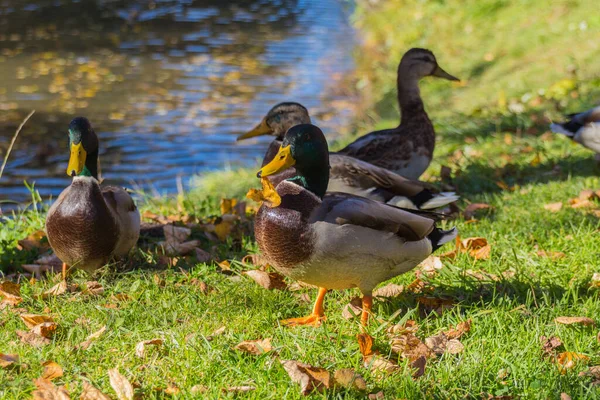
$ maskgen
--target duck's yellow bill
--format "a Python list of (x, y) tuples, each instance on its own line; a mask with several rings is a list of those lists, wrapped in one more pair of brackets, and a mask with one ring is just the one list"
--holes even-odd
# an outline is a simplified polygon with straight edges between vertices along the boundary
[(268, 126), (266, 122), (266, 118), (262, 118), (264, 119), (254, 128), (248, 132), (245, 133), (239, 136), (238, 136), (236, 140), (238, 141), (258, 136), (264, 135), (268, 135), (273, 133), (273, 130)]
[(269, 176), (275, 174), (292, 166), (295, 165), (296, 161), (291, 154), (291, 144), (285, 147), (281, 146), (279, 150), (274, 159), (262, 168), (261, 168), (257, 174), (258, 178)]
[(80, 141), (80, 144), (71, 144), (70, 157), (67, 169), (67, 175), (72, 177), (79, 175), (82, 171), (84, 167), (86, 159), (87, 154)]

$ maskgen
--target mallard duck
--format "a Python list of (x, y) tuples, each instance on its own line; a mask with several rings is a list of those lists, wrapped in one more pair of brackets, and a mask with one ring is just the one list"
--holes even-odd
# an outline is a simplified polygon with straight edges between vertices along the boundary
[(439, 66), (433, 53), (427, 49), (413, 48), (404, 54), (398, 67), (397, 84), (398, 98), (401, 114), (401, 121), (399, 127), (372, 132), (361, 137), (338, 152), (338, 153), (354, 157), (394, 172), (408, 179), (418, 179), (428, 167), (432, 159), (435, 145), (435, 133), (434, 128), (424, 108), (418, 84), (420, 79), (427, 76), (432, 76), (454, 81), (460, 80), (445, 71)]
[[(408, 179), (387, 170), (349, 156), (336, 153), (330, 153), (330, 163), (329, 190), (354, 194), (394, 205), (410, 208), (431, 209), (444, 206), (460, 198), (453, 193), (437, 193), (433, 186), (423, 182)], [(284, 136), (288, 129), (295, 125), (311, 123), (308, 110), (299, 103), (291, 102), (284, 102), (274, 106), (254, 129), (238, 137), (241, 140), (262, 135), (271, 135), (275, 137), (268, 147), (261, 166), (263, 166), (272, 161), (280, 147)], [(294, 175), (293, 167), (269, 178), (274, 185)]]
[(132, 198), (123, 188), (111, 186), (100, 187), (98, 180), (98, 156), (99, 140), (87, 118), (79, 117), (72, 120), (69, 126), (70, 157), (67, 169), (67, 175), (73, 177), (72, 183), (59, 196), (49, 210), (46, 220), (46, 231), (49, 242), (54, 252), (63, 263), (63, 277), (66, 277), (66, 266), (77, 268), (91, 272), (102, 266), (112, 258), (126, 255), (137, 242), (140, 229), (140, 214)]
[(454, 228), (445, 232), (438, 228), (434, 219), (355, 195), (336, 192), (326, 193), (329, 180), (329, 157), (328, 146), (322, 131), (314, 125), (302, 124), (290, 128), (286, 134), (278, 152), (272, 161), (259, 170), (257, 177), (266, 178), (294, 165), (296, 172), (294, 176), (279, 183), (275, 189), (280, 198), (278, 207), (264, 201), (255, 218), (255, 235), (259, 247), (269, 264), (284, 275), (319, 287), (319, 294), (312, 313), (306, 317), (289, 319), (281, 322), (286, 325), (318, 325), (324, 318), (323, 302), (327, 290), (357, 288), (363, 293), (361, 322), (366, 325), (372, 304), (372, 291), (379, 283), (411, 270), (440, 246), (456, 237), (458, 231)]
[(568, 115), (569, 121), (562, 123), (551, 123), (550, 128), (553, 132), (565, 135), (596, 153), (595, 159), (600, 162), (600, 106), (596, 107), (581, 113)]

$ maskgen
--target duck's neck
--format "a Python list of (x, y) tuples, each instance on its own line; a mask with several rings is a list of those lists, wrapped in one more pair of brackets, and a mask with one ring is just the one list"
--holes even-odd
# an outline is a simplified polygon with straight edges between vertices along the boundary
[(288, 180), (291, 181), (303, 187), (322, 199), (325, 194), (326, 193), (329, 179), (329, 166), (324, 172), (322, 168), (303, 169), (301, 172), (296, 167), (297, 175)]
[(401, 113), (401, 125), (404, 124), (414, 116), (424, 111), (424, 106), (422, 101), (418, 84), (420, 79), (405, 76), (405, 75), (399, 72), (397, 82), (398, 100)]
[(79, 176), (85, 176), (92, 177), (98, 181), (98, 151), (93, 152), (87, 155), (86, 160), (84, 167)]

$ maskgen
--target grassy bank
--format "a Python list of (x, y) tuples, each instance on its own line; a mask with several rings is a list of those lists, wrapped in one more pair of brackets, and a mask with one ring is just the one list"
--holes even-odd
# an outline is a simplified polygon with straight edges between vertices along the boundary
[[(357, 133), (392, 125), (397, 121), (394, 88), (396, 65), (403, 51), (414, 46), (431, 48), (444, 68), (465, 80), (459, 86), (429, 79), (423, 82), (423, 96), (439, 132), (435, 161), (425, 176), (433, 182), (439, 181), (440, 166), (448, 166), (463, 208), (472, 202), (491, 205), (469, 222), (461, 216), (455, 221), (463, 237), (485, 237), (491, 246), (490, 258), (479, 260), (464, 253), (443, 260), (443, 268), (432, 276), (421, 275), (432, 291), (426, 297), (441, 299), (451, 308), (436, 314), (409, 289), (399, 296), (375, 302), (376, 321), (368, 328), (384, 358), (394, 359), (385, 330), (390, 325), (415, 320), (420, 327), (416, 334), (421, 340), (470, 319), (472, 330), (460, 338), (465, 350), (428, 359), (423, 376), (414, 380), (408, 361), (400, 359), (398, 372), (381, 376), (364, 366), (356, 339), (358, 321), (344, 318), (341, 310), (358, 292), (333, 292), (327, 298), (328, 321), (319, 328), (282, 328), (277, 320), (306, 314), (311, 307), (304, 294), (314, 297), (314, 290), (266, 290), (242, 272), (256, 267), (238, 261), (257, 249), (250, 232), (251, 222), (242, 218), (222, 241), (195, 227), (191, 236), (218, 261), (233, 260), (229, 272), (211, 262), (199, 263), (192, 257), (165, 258), (151, 248), (138, 249), (126, 264), (109, 266), (94, 277), (105, 290), (94, 296), (84, 290), (89, 277), (76, 273), (72, 292), (44, 298), (39, 295), (57, 283), (51, 280), (21, 280), (21, 304), (0, 310), (0, 354), (19, 354), (20, 364), (0, 369), (0, 398), (25, 399), (36, 388), (32, 380), (43, 375), (43, 362), (51, 359), (63, 367), (64, 375), (53, 380), (58, 385), (66, 385), (73, 398), (80, 395), (85, 380), (115, 399), (107, 371), (115, 367), (135, 385), (137, 393), (144, 398), (302, 398), (299, 387), (291, 382), (279, 360), (293, 359), (330, 370), (353, 368), (365, 377), (368, 393), (383, 392), (383, 398), (545, 398), (558, 399), (563, 392), (574, 398), (600, 398), (592, 377), (578, 376), (590, 366), (600, 365), (598, 327), (555, 323), (560, 316), (588, 317), (599, 323), (600, 297), (592, 274), (599, 272), (598, 203), (593, 200), (586, 207), (572, 208), (570, 201), (584, 189), (600, 189), (599, 172), (591, 152), (560, 137), (546, 133), (549, 118), (592, 105), (600, 99), (599, 78), (600, 18), (592, 1), (547, 3), (536, 1), (483, 1), (460, 2), (358, 2), (355, 23), (364, 39), (358, 62), (357, 84), (365, 100), (365, 116), (357, 122)], [(258, 186), (252, 170), (239, 170), (200, 177), (195, 190), (173, 199), (145, 199), (141, 211), (204, 225), (220, 225), (220, 198), (241, 197), (249, 186)], [(5, 271), (36, 259), (37, 250), (17, 251), (17, 241), (43, 227), (44, 212), (28, 212), (2, 219), (0, 265)], [(59, 326), (49, 343), (38, 348), (22, 342), (15, 331), (27, 329), (19, 316), (22, 312), (51, 315)], [(234, 349), (240, 341), (269, 338), (275, 350), (258, 356)], [(351, 389), (330, 389), (312, 398), (365, 398), (365, 393)], [(539, 337), (559, 337), (563, 345), (545, 355)], [(141, 357), (134, 354), (139, 341), (162, 338), (162, 346), (149, 346)], [(558, 353), (579, 353), (572, 366), (562, 366)], [(78, 346), (103, 326), (107, 328), (86, 350)], [(392, 280), (406, 287), (415, 280), (416, 271)], [(255, 389), (243, 394), (226, 391), (237, 386), (250, 386)], [(562, 208), (554, 213), (543, 206), (561, 202)]]

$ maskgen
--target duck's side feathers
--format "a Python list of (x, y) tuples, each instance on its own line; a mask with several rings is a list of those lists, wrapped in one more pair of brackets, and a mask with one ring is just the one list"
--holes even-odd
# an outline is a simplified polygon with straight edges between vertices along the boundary
[(453, 192), (433, 193), (428, 190), (424, 190), (417, 195), (412, 197), (400, 196), (395, 196), (386, 203), (402, 209), (419, 210), (431, 210), (445, 206), (458, 200), (460, 197)]
[(137, 242), (139, 237), (140, 227), (140, 214), (133, 200), (127, 191), (123, 188), (112, 186), (102, 187), (102, 194), (106, 202), (119, 224), (119, 233), (118, 242), (115, 248), (113, 255), (118, 257), (126, 255)]
[(455, 239), (458, 235), (458, 231), (456, 227), (446, 231), (440, 229), (435, 227), (432, 232), (427, 236), (431, 242), (433, 252), (443, 245)]

